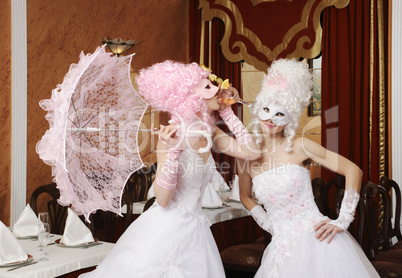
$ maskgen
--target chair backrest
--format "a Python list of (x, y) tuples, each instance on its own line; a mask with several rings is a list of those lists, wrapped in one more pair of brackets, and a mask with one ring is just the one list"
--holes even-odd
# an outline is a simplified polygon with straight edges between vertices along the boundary
[(342, 201), (345, 189), (345, 176), (337, 174), (337, 176), (326, 183), (323, 190), (323, 195), (322, 199), (323, 203), (324, 214), (332, 219), (336, 219), (339, 215), (340, 208)]
[(146, 201), (145, 205), (143, 209), (143, 212), (147, 211), (154, 203), (156, 199), (155, 195), (154, 197), (151, 198), (147, 200), (147, 203)]
[[(381, 186), (383, 186), (387, 191), (388, 192), (392, 194), (394, 194), (396, 203), (395, 206), (394, 216), (395, 222), (393, 228), (391, 221), (388, 224), (390, 225), (389, 230), (389, 240), (392, 242), (393, 237), (396, 237), (398, 241), (402, 240), (401, 230), (400, 229), (401, 207), (401, 191), (398, 184), (393, 180), (385, 176), (383, 176), (380, 181)], [(392, 212), (392, 204), (390, 204), (390, 209)], [(392, 200), (391, 197), (390, 195), (390, 200)], [(391, 192), (393, 188), (393, 192), (391, 193)]]
[(312, 188), (315, 202), (321, 213), (324, 213), (323, 200), (324, 181), (321, 178), (317, 177), (313, 179), (311, 183), (312, 183)]
[(128, 194), (133, 202), (139, 202), (147, 200), (148, 191), (152, 184), (156, 171), (156, 163), (151, 166), (152, 167), (146, 168), (142, 168), (133, 173), (128, 180), (126, 184), (124, 189)]
[[(363, 187), (362, 197), (364, 204), (366, 218), (368, 229), (368, 235), (369, 259), (374, 260), (376, 255), (383, 250), (388, 250), (393, 248), (389, 236), (389, 232), (391, 217), (391, 199), (387, 189), (382, 186), (369, 181), (368, 181), (364, 188)], [(380, 198), (382, 201), (382, 210), (380, 207)]]
[[(322, 213), (332, 219), (336, 219), (338, 218), (343, 198), (345, 191), (345, 176), (338, 174), (335, 178), (331, 179), (324, 187), (322, 197), (323, 209)], [(358, 243), (362, 246), (363, 242), (363, 237), (365, 217), (364, 205), (361, 197), (358, 204), (356, 210), (354, 220), (349, 226), (348, 230), (356, 239)]]
[(143, 171), (147, 178), (148, 185), (150, 188), (152, 184), (156, 175), (157, 167), (157, 162), (156, 162), (148, 168), (145, 168)]
[[(93, 224), (93, 234), (101, 240), (114, 243), (124, 232), (132, 222), (134, 220), (132, 219), (133, 203), (130, 197), (127, 192), (123, 191), (121, 203), (121, 206), (126, 205), (127, 207), (127, 211), (125, 215), (124, 213), (122, 218), (113, 212), (109, 211), (103, 211), (101, 210), (97, 211), (95, 215), (91, 215), (91, 221)], [(122, 221), (122, 223), (119, 222)]]
[(48, 195), (52, 198), (46, 203), (49, 215), (49, 219), (51, 227), (51, 232), (55, 234), (62, 234), (64, 230), (65, 220), (67, 216), (67, 207), (61, 205), (56, 201), (60, 198), (60, 193), (56, 186), (56, 183), (50, 183), (50, 184), (39, 186), (32, 194), (30, 200), (30, 205), (35, 213), (38, 214), (38, 199), (41, 194), (46, 193), (45, 195)]

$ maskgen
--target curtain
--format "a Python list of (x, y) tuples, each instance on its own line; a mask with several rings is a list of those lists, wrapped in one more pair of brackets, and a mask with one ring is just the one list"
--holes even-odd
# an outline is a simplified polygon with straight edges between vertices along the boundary
[[(380, 176), (388, 174), (386, 133), (388, 128), (386, 124), (387, 113), (385, 105), (387, 99), (386, 72), (387, 43), (384, 39), (384, 34), (387, 34), (386, 13), (388, 9), (387, 0), (351, 0), (348, 6), (344, 9), (328, 8), (323, 11), (322, 86), (322, 142), (324, 146), (331, 150), (335, 151), (356, 163), (363, 171), (363, 186), (368, 180), (378, 183)], [(327, 181), (336, 174), (322, 168), (322, 178)]]
[[(189, 38), (189, 58), (190, 62), (196, 62), (208, 66), (214, 74), (223, 79), (229, 79), (230, 83), (239, 91), (240, 97), (242, 97), (241, 74), (241, 62), (229, 62), (222, 53), (222, 49), (220, 43), (223, 37), (225, 29), (224, 23), (219, 18), (214, 18), (210, 21), (204, 21), (202, 18), (202, 9), (198, 9), (198, 1), (190, 1), (189, 10), (190, 21), (189, 26), (190, 33)], [(219, 171), (227, 183), (232, 180), (233, 175), (236, 173), (235, 166), (235, 159), (218, 151), (214, 151), (213, 155)], [(218, 127), (232, 136), (230, 132), (217, 113), (215, 113)], [(232, 108), (235, 114), (242, 120), (242, 108), (241, 104), (234, 104)]]

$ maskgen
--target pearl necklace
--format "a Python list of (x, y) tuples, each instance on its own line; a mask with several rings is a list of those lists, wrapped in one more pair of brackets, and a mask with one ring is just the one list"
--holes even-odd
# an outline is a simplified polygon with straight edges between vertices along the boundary
[[(267, 155), (275, 153), (280, 147), (285, 138), (284, 136), (280, 141), (280, 142), (268, 147), (264, 153), (265, 154)], [(274, 149), (272, 148), (277, 147)]]

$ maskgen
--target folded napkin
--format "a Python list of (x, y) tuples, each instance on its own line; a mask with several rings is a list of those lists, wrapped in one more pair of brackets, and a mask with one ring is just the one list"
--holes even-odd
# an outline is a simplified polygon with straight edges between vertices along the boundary
[[(26, 252), (25, 252), (15, 236), (12, 233), (3, 223), (4, 222), (0, 221), (0, 265), (21, 261), (25, 261), (29, 258)], [(38, 223), (35, 224), (38, 225)]]
[(216, 191), (215, 190), (211, 183), (209, 183), (205, 190), (203, 197), (202, 203), (202, 207), (209, 208), (213, 208), (222, 207), (222, 201), (220, 197)]
[(91, 232), (88, 228), (74, 212), (68, 207), (68, 214), (64, 231), (63, 235), (60, 241), (60, 243), (67, 245), (77, 245), (95, 241)]
[(232, 186), (231, 193), (229, 197), (230, 200), (238, 201), (242, 201), (240, 200), (239, 183), (239, 179), (238, 175), (235, 175), (234, 180), (232, 182)]
[(222, 176), (217, 170), (217, 169), (213, 167), (212, 170), (212, 171), (214, 174), (210, 182), (216, 191), (229, 191), (230, 189), (229, 187)]
[(27, 205), (19, 217), (13, 228), (13, 234), (17, 237), (24, 237), (37, 236), (38, 234), (38, 219), (36, 215), (32, 209), (31, 208), (29, 204), (27, 204)]

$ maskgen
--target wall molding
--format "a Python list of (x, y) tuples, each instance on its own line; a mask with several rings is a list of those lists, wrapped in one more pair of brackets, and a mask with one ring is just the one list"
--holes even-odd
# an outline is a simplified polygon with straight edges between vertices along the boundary
[(11, 0), (12, 44), (12, 100), (12, 124), (11, 147), (11, 202), (10, 223), (11, 227), (16, 221), (26, 205), (27, 151), (27, 5), (26, 0)]

